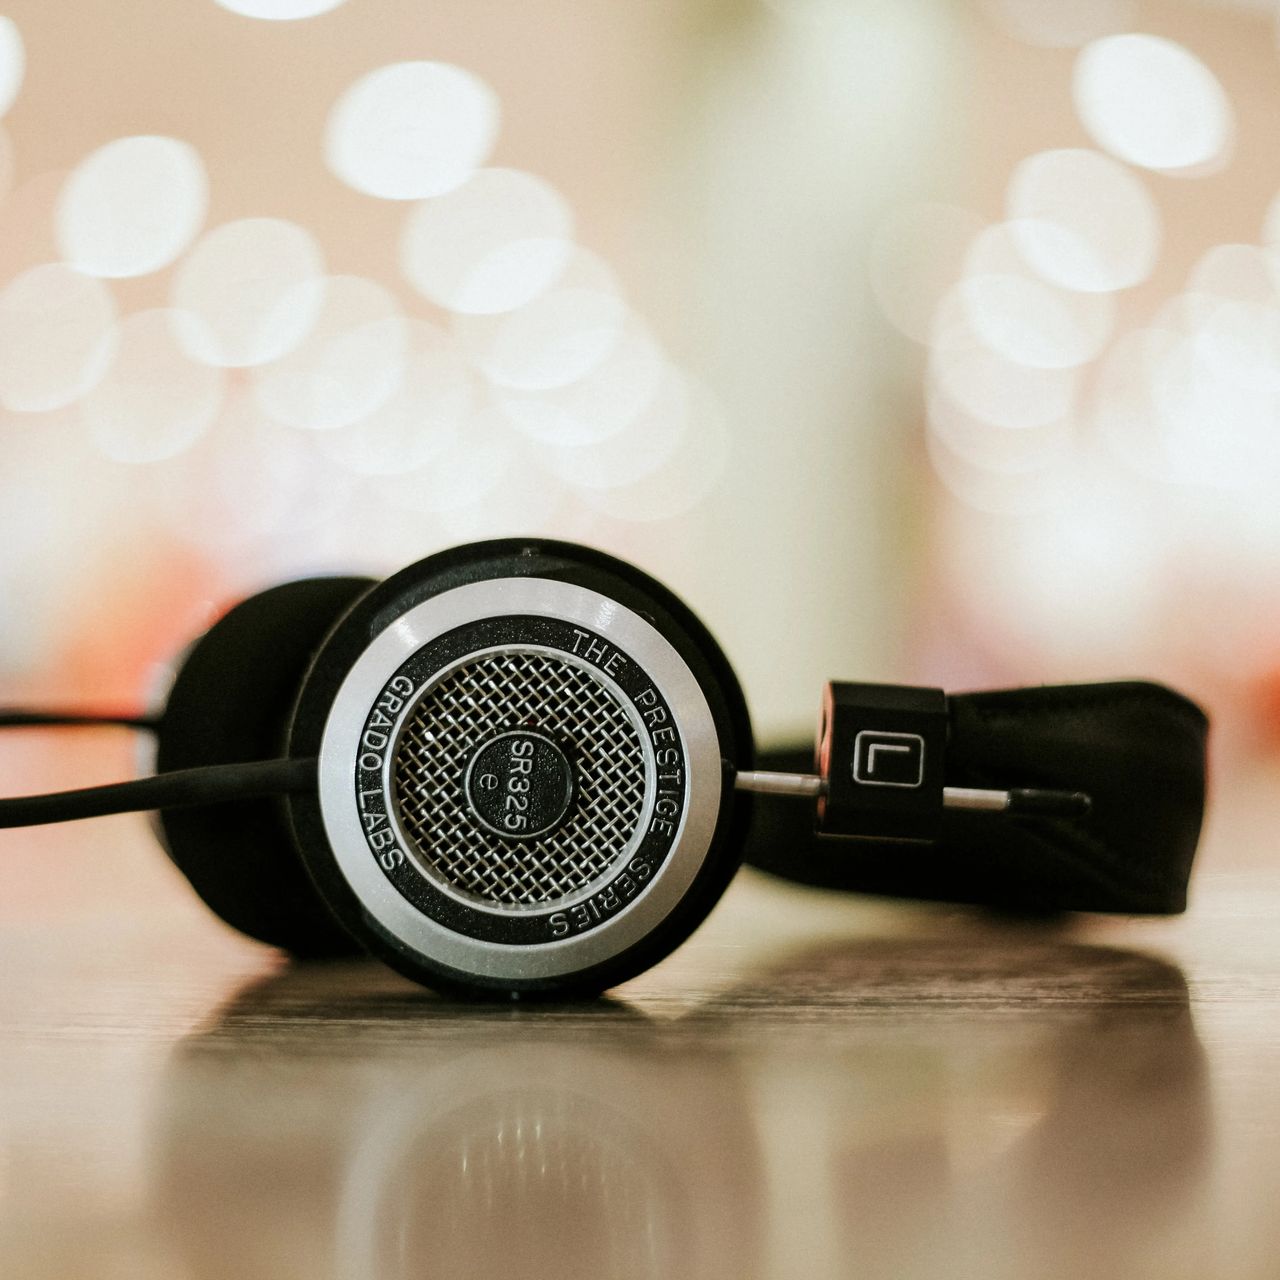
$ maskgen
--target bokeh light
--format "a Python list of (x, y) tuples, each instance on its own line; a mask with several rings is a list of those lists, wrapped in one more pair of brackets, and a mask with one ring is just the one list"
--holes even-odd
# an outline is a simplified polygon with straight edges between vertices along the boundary
[(249, 218), (226, 223), (204, 235), (182, 262), (174, 278), (171, 294), (172, 306), (183, 314), (183, 343), (193, 357), (209, 364), (237, 367), (258, 365), (274, 360), (296, 347), (315, 321), (323, 293), (320, 278), (324, 266), (320, 248), (310, 232), (290, 222), (272, 218)]
[(1192, 274), (1192, 282), (1202, 287), (1173, 299), (1147, 327), (1127, 335), (1109, 352), (1097, 384), (1094, 413), (1100, 440), (1134, 471), (1170, 483), (1202, 489), (1265, 490), (1280, 481), (1280, 327), (1276, 303), (1209, 292), (1208, 287), (1252, 293), (1257, 286), (1237, 274), (1248, 261), (1247, 246), (1219, 246)]
[[(5, 485), (9, 499), (0, 504), (0, 597), (5, 601), (3, 642), (0, 646), (0, 672), (7, 680), (21, 679), (23, 671), (50, 661), (50, 654), (62, 653), (66, 638), (66, 603), (70, 589), (63, 573), (50, 573), (50, 564), (72, 565), (71, 578), (85, 560), (86, 547), (101, 535), (102, 506), (95, 500), (102, 491), (96, 486), (85, 492), (82, 442), (76, 436), (73, 410), (51, 415), (33, 432), (29, 418), (0, 409), (0, 436), (5, 448)], [(50, 472), (50, 458), (62, 465)]]
[(1126, 333), (1112, 345), (1099, 369), (1094, 389), (1093, 420), (1099, 440), (1134, 472), (1167, 482), (1185, 482), (1193, 478), (1179, 472), (1178, 461), (1158, 418), (1153, 397), (1153, 381), (1180, 339), (1177, 331), (1157, 324)]
[(68, 173), (54, 170), (38, 174), (20, 183), (0, 205), (0, 284), (31, 268), (59, 261), (61, 256), (54, 235), (54, 212)]
[(282, 21), (308, 18), (331, 11), (343, 4), (346, 0), (214, 0), (218, 5), (234, 13), (253, 18)]
[(563, 387), (541, 392), (495, 391), (494, 398), (512, 425), (534, 440), (551, 445), (574, 447), (598, 442), (624, 430), (637, 422), (651, 405), (669, 371), (668, 359), (646, 327), (633, 317), (607, 357), (585, 377)]
[[(15, 436), (56, 435), (115, 486), (122, 521), (187, 541), (215, 573), (259, 585), (280, 570), (362, 563), (376, 569), (460, 539), (536, 528), (659, 559), (698, 523), (667, 531), (620, 528), (633, 520), (681, 521), (712, 493), (732, 440), (720, 405), (690, 374), (709, 370), (745, 443), (730, 473), (748, 508), (777, 492), (776, 511), (794, 513), (847, 473), (851, 510), (871, 511), (883, 466), (911, 496), (903, 522), (875, 517), (877, 536), (849, 553), (851, 572), (868, 573), (907, 524), (924, 543), (945, 520), (1000, 523), (1011, 538), (1042, 513), (1087, 522), (1097, 501), (1146, 501), (1171, 528), (1175, 513), (1236, 501), (1232, 525), (1260, 564), (1278, 526), (1258, 516), (1280, 482), (1280, 199), (1262, 166), (1238, 164), (1199, 186), (1164, 179), (1202, 173), (1229, 154), (1236, 110), (1203, 62), (1220, 71), (1238, 106), (1242, 159), (1259, 154), (1268, 105), (1241, 53), (1250, 16), (1164, 15), (1159, 36), (1136, 34), (1137, 0), (979, 0), (980, 17), (900, 16), (880, 48), (842, 0), (778, 0), (754, 27), (760, 62), (706, 60), (671, 155), (663, 132), (633, 136), (631, 114), (652, 124), (652, 97), (613, 115), (633, 85), (564, 85), (601, 115), (587, 128), (528, 92), (527, 61), (506, 62), (491, 30), (431, 9), (426, 44), (371, 26), (353, 43), (358, 4), (325, 22), (341, 0), (200, 0), (201, 58), (222, 57), (218, 39), (258, 60), (251, 103), (166, 92), (141, 113), (79, 98), (33, 5), (0, 27), (0, 103), (25, 180), (0, 206), (0, 401)], [(868, 67), (890, 95), (873, 141), (855, 127), (832, 149), (831, 130), (853, 119), (847, 87)], [(1022, 662), (976, 626), (977, 663)], [(777, 461), (792, 447), (821, 460), (801, 483)], [(867, 320), (871, 298), (891, 325), (927, 349), (915, 353)], [(1021, 584), (989, 586), (1013, 619)], [(512, 94), (498, 162), (499, 84)], [(1210, 245), (1207, 238), (1258, 232), (1259, 245)], [(307, 79), (261, 75), (275, 58)], [(0, 198), (10, 155), (0, 132)], [(699, 593), (714, 575), (690, 560)], [(1043, 601), (1027, 635), (1054, 616)]]
[(951, 401), (940, 387), (933, 385), (927, 391), (927, 427), (932, 437), (958, 458), (975, 468), (1012, 476), (1019, 476), (1064, 461), (1074, 442), (1074, 425), (1070, 420), (1062, 419), (1029, 427), (1008, 427), (991, 423), (966, 412)]
[(1224, 244), (1211, 248), (1195, 265), (1180, 303), (1186, 325), (1194, 332), (1196, 354), (1208, 372), (1243, 387), (1263, 391), (1280, 391), (1280, 280), (1277, 276), (1275, 255), (1252, 245)]
[[(277, 576), (295, 577), (300, 574), (330, 573), (334, 563), (341, 563), (348, 572), (361, 573), (376, 580), (384, 576), (389, 568), (402, 566), (449, 546), (453, 542), (443, 531), (441, 515), (411, 510), (388, 499), (385, 480), (351, 478), (344, 505), (335, 512), (328, 524), (298, 535), (291, 532), (283, 538), (273, 538), (271, 544)], [(358, 525), (358, 537), (352, 536), (351, 525)]]
[(1272, 198), (1265, 213), (1261, 233), (1263, 243), (1280, 252), (1280, 192)]
[(494, 385), (520, 390), (547, 390), (566, 385), (586, 376), (607, 357), (619, 340), (627, 320), (627, 308), (619, 294), (615, 274), (596, 255), (578, 249), (554, 286), (519, 308), (495, 315), (458, 315), (453, 328), (470, 357)]
[(1088, 660), (1107, 668), (1124, 660), (1134, 644), (1150, 645), (1161, 622), (1160, 606), (1168, 591), (1164, 564), (1169, 543), (1148, 502), (1124, 480), (1092, 466), (1047, 469), (1041, 476), (1036, 505), (1019, 514), (975, 518), (958, 507), (941, 532), (940, 544), (949, 580), (981, 608), (989, 628), (1015, 650), (1031, 653), (1037, 667)]
[(57, 240), (63, 258), (78, 269), (102, 277), (131, 277), (149, 274), (171, 263), (190, 243), (204, 221), (208, 197), (207, 179), (199, 155), (190, 145), (169, 137), (135, 136), (114, 140), (90, 154), (70, 173), (59, 198), (55, 218)]
[(270, 581), (276, 546), (299, 537), (315, 539), (325, 528), (339, 527), (353, 488), (346, 472), (306, 445), (311, 439), (266, 417), (246, 390), (230, 388), (215, 422), (189, 449), (152, 467), (158, 481), (148, 489), (170, 534), (231, 566), (244, 566), (252, 576), (245, 587), (253, 590)]
[(1187, 289), (1189, 293), (1226, 300), (1255, 303), (1269, 306), (1280, 305), (1275, 256), (1254, 245), (1234, 243), (1214, 245), (1203, 254), (1194, 266), (1188, 280)]
[[(515, 462), (508, 426), (494, 409), (488, 408), (474, 414), (456, 440), (426, 466), (390, 477), (378, 489), (387, 499), (410, 511), (435, 513), (467, 508), (486, 500), (512, 472)], [(521, 482), (536, 485), (536, 479), (525, 469), (521, 474)]]
[(561, 479), (584, 490), (617, 488), (633, 483), (655, 471), (667, 463), (688, 431), (697, 429), (692, 417), (702, 404), (697, 400), (690, 380), (673, 366), (667, 365), (654, 393), (637, 417), (627, 424), (627, 428), (590, 443), (554, 448), (549, 455), (549, 466)]
[[(436, 508), (430, 515), (446, 543), (509, 536), (520, 536), (551, 530), (564, 537), (564, 529), (554, 528), (563, 513), (567, 497), (565, 487), (543, 467), (543, 452), (507, 432), (503, 419), (486, 412), (474, 425), (481, 452), (481, 464), (496, 468), (492, 484), (485, 483), (481, 500)], [(460, 438), (453, 451), (458, 457), (451, 463), (465, 478), (473, 465), (465, 457), (469, 444)], [(486, 453), (495, 438), (503, 442), (496, 456)]]
[(1073, 292), (1058, 287), (1033, 274), (1021, 252), (1022, 237), (1016, 224), (999, 224), (982, 233), (974, 242), (966, 261), (966, 276), (956, 290), (973, 331), (989, 348), (1014, 362), (1040, 368), (1069, 368), (1095, 359), (1109, 339), (1114, 320), (1114, 302), (1111, 294)]
[(558, 279), (572, 254), (573, 217), (567, 203), (553, 187), (534, 175), (513, 169), (483, 169), (452, 193), (418, 203), (407, 218), (401, 241), (400, 262), (407, 280), (428, 299), (446, 309), (467, 314), (495, 314), (525, 305)]
[(404, 322), (406, 349), (404, 372), (398, 387), (383, 405), (353, 423), (319, 435), (319, 446), (329, 457), (354, 473), (373, 476), (395, 474), (417, 469), (449, 448), (468, 424), (479, 400), (476, 377), (452, 335), (425, 321), (410, 318)]
[[(1009, 430), (984, 423), (952, 407), (950, 412), (963, 416), (966, 425), (989, 434), (981, 447), (973, 440), (964, 441), (963, 428), (958, 436), (949, 435), (946, 426), (939, 430), (932, 426), (925, 439), (932, 471), (961, 510), (991, 515), (1030, 516), (1046, 509), (1053, 499), (1053, 467), (1057, 459), (1041, 461), (1031, 449), (1025, 457), (1018, 457), (1023, 440), (1033, 440), (1049, 454), (1043, 441), (1058, 439), (1051, 427)], [(1005, 453), (1008, 446), (1013, 446), (1013, 454)], [(996, 438), (996, 432), (1003, 432), (1003, 438)]]
[(13, 410), (46, 411), (72, 404), (101, 377), (114, 351), (116, 308), (111, 292), (100, 281), (61, 264), (44, 264), (23, 272), (0, 290), (0, 403)]
[(1119, 158), (1150, 169), (1174, 171), (1205, 167), (1225, 157), (1233, 135), (1233, 114), (1229, 100), (1215, 76), (1198, 58), (1176, 42), (1148, 34), (1129, 33), (1105, 37), (1087, 46), (1077, 58), (1073, 84), (1074, 103), (1081, 122), (1097, 144)]
[(920, 342), (928, 341), (936, 309), (946, 293), (959, 279), (971, 244), (986, 224), (976, 213), (952, 204), (924, 202), (895, 208), (880, 223), (870, 245), (869, 268), (872, 290), (883, 313), (900, 332)]
[(5, 115), (17, 97), (24, 79), (26, 61), (24, 44), (19, 29), (9, 17), (0, 16), (0, 116)]
[(1274, 460), (1279, 404), (1275, 390), (1251, 385), (1235, 379), (1207, 359), (1200, 335), (1177, 336), (1151, 368), (1153, 405), (1177, 473), (1201, 485), (1236, 487), (1252, 485), (1268, 470), (1268, 453)]
[[(1200, 323), (1195, 338), (1196, 360), (1206, 373), (1248, 390), (1273, 393), (1280, 390), (1280, 311), (1274, 306), (1227, 300), (1212, 308)], [(1276, 416), (1276, 434), (1280, 436), (1280, 416)]]
[(1158, 209), (1140, 180), (1121, 164), (1097, 152), (1083, 149), (1065, 149), (1040, 152), (1023, 160), (1013, 172), (1006, 194), (1006, 209), (1023, 256), (1040, 275), (1063, 288), (1087, 292), (1102, 292), (1127, 288), (1149, 277), (1160, 249), (1161, 231)]
[[(381, 285), (359, 276), (330, 276), (322, 282), (320, 303), (313, 323), (301, 344), (277, 361), (253, 370), (255, 395), (262, 410), (281, 424), (321, 430), (337, 428), (357, 421), (386, 403), (399, 387), (403, 375), (407, 344), (405, 322), (394, 296)], [(309, 281), (299, 287), (307, 299), (315, 284)]]
[(973, 325), (962, 293), (957, 288), (939, 308), (928, 377), (956, 407), (979, 420), (1004, 428), (1023, 428), (1041, 426), (1067, 416), (1074, 398), (1075, 376), (1072, 369), (1033, 367), (1013, 360), (991, 347)]
[(633, 522), (651, 522), (675, 519), (694, 509), (719, 485), (725, 470), (730, 448), (729, 434), (722, 405), (708, 388), (698, 380), (685, 378), (679, 384), (683, 400), (678, 417), (679, 431), (669, 450), (663, 441), (652, 456), (661, 458), (657, 466), (635, 466), (621, 485), (593, 485), (583, 490), (582, 498), (590, 506), (614, 519)]
[(0, 204), (4, 201), (12, 187), (14, 170), (14, 162), (12, 142), (6, 130), (0, 125)]
[(407, 200), (442, 195), (460, 186), (489, 156), (497, 136), (499, 120), (498, 98), (482, 80), (462, 68), (439, 62), (417, 61), (384, 66), (358, 79), (334, 104), (325, 131), (325, 159), (339, 179), (361, 192), (386, 199)]
[(1032, 45), (1051, 48), (1076, 47), (1099, 37), (1128, 29), (1132, 26), (1136, 15), (1136, 0), (983, 0), (983, 6), (992, 19), (1016, 38)]
[(214, 420), (222, 402), (225, 375), (221, 370), (192, 361), (181, 347), (176, 314), (166, 309), (150, 309), (130, 315), (119, 324), (115, 353), (103, 376), (82, 399), (82, 413), (94, 444), (107, 457), (124, 463), (149, 463), (177, 455), (199, 438)]
[(482, 501), (441, 511), (434, 515), (444, 542), (450, 545), (498, 537), (522, 537), (544, 533), (573, 540), (572, 532), (563, 528), (565, 490), (554, 477), (545, 472), (535, 471), (536, 482), (530, 483), (530, 465), (517, 449), (497, 485), (487, 493)]

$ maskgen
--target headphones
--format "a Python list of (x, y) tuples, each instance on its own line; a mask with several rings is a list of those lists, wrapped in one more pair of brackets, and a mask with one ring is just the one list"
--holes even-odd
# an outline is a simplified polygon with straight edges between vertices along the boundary
[(641, 972), (671, 952), (704, 920), (744, 860), (790, 880), (848, 890), (982, 904), (1031, 913), (1066, 911), (1181, 912), (1204, 808), (1207, 719), (1192, 701), (1147, 682), (1049, 687), (949, 696), (936, 689), (830, 682), (825, 689), (816, 753), (784, 752), (756, 764), (745, 696), (711, 633), (670, 591), (635, 567), (590, 548), (547, 540), (504, 539), (457, 547), (418, 562), (380, 583), (353, 577), (310, 578), (267, 589), (232, 608), (182, 655), (162, 711), (155, 717), (8, 712), (0, 726), (120, 724), (155, 732), (155, 775), (106, 787), (0, 800), (0, 826), (17, 827), (150, 808), (166, 851), (207, 905), (236, 930), (305, 958), (368, 951), (427, 987), (462, 996), (592, 996)]

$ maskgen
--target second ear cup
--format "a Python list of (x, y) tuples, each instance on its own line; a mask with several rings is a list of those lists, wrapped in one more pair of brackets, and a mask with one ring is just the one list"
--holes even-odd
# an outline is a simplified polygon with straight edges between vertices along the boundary
[[(373, 583), (360, 577), (330, 577), (295, 581), (264, 591), (236, 605), (190, 647), (173, 682), (158, 732), (156, 767), (158, 772), (216, 764), (268, 759), (285, 753), (289, 715), (312, 657), (335, 622)], [(260, 799), (231, 804), (173, 810), (158, 814), (159, 833), (173, 861), (205, 902), (222, 920), (249, 936), (301, 956), (326, 957), (353, 954), (360, 949), (336, 923), (314, 889), (299, 857), (282, 800)]]

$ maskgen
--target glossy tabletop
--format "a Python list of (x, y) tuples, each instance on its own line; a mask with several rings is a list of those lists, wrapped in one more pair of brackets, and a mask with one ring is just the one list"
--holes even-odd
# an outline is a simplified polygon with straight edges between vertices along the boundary
[(1280, 871), (1211, 857), (1188, 916), (1174, 920), (1012, 920), (959, 909), (837, 898), (742, 875), (707, 925), (671, 960), (598, 1002), (559, 1008), (452, 1005), (370, 963), (301, 967), (231, 935), (206, 916), (132, 819), (6, 838), (0, 918), (0, 1275), (8, 1277), (659, 1277), (1271, 1277), (1280, 1275)]

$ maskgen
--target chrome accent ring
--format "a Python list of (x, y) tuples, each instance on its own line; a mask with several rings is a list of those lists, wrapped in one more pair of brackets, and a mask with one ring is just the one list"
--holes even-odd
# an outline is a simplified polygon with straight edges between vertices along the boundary
[[(678, 651), (646, 619), (605, 595), (570, 583), (543, 578), (504, 578), (463, 585), (431, 598), (402, 614), (372, 641), (346, 675), (326, 719), (319, 754), (319, 799), (322, 819), (338, 869), (367, 914), (385, 933), (426, 960), (465, 974), (500, 980), (544, 979), (573, 974), (611, 959), (653, 932), (684, 897), (701, 868), (715, 835), (722, 790), (720, 743), (705, 694)], [(580, 933), (535, 944), (502, 943), (458, 933), (426, 914), (401, 894), (383, 873), (366, 842), (354, 788), (363, 725), (382, 687), (401, 666), (428, 643), (461, 626), (490, 618), (517, 615), (548, 618), (584, 627), (604, 639), (645, 674), (669, 705), (686, 761), (685, 802), (669, 854), (634, 898), (607, 920)]]

